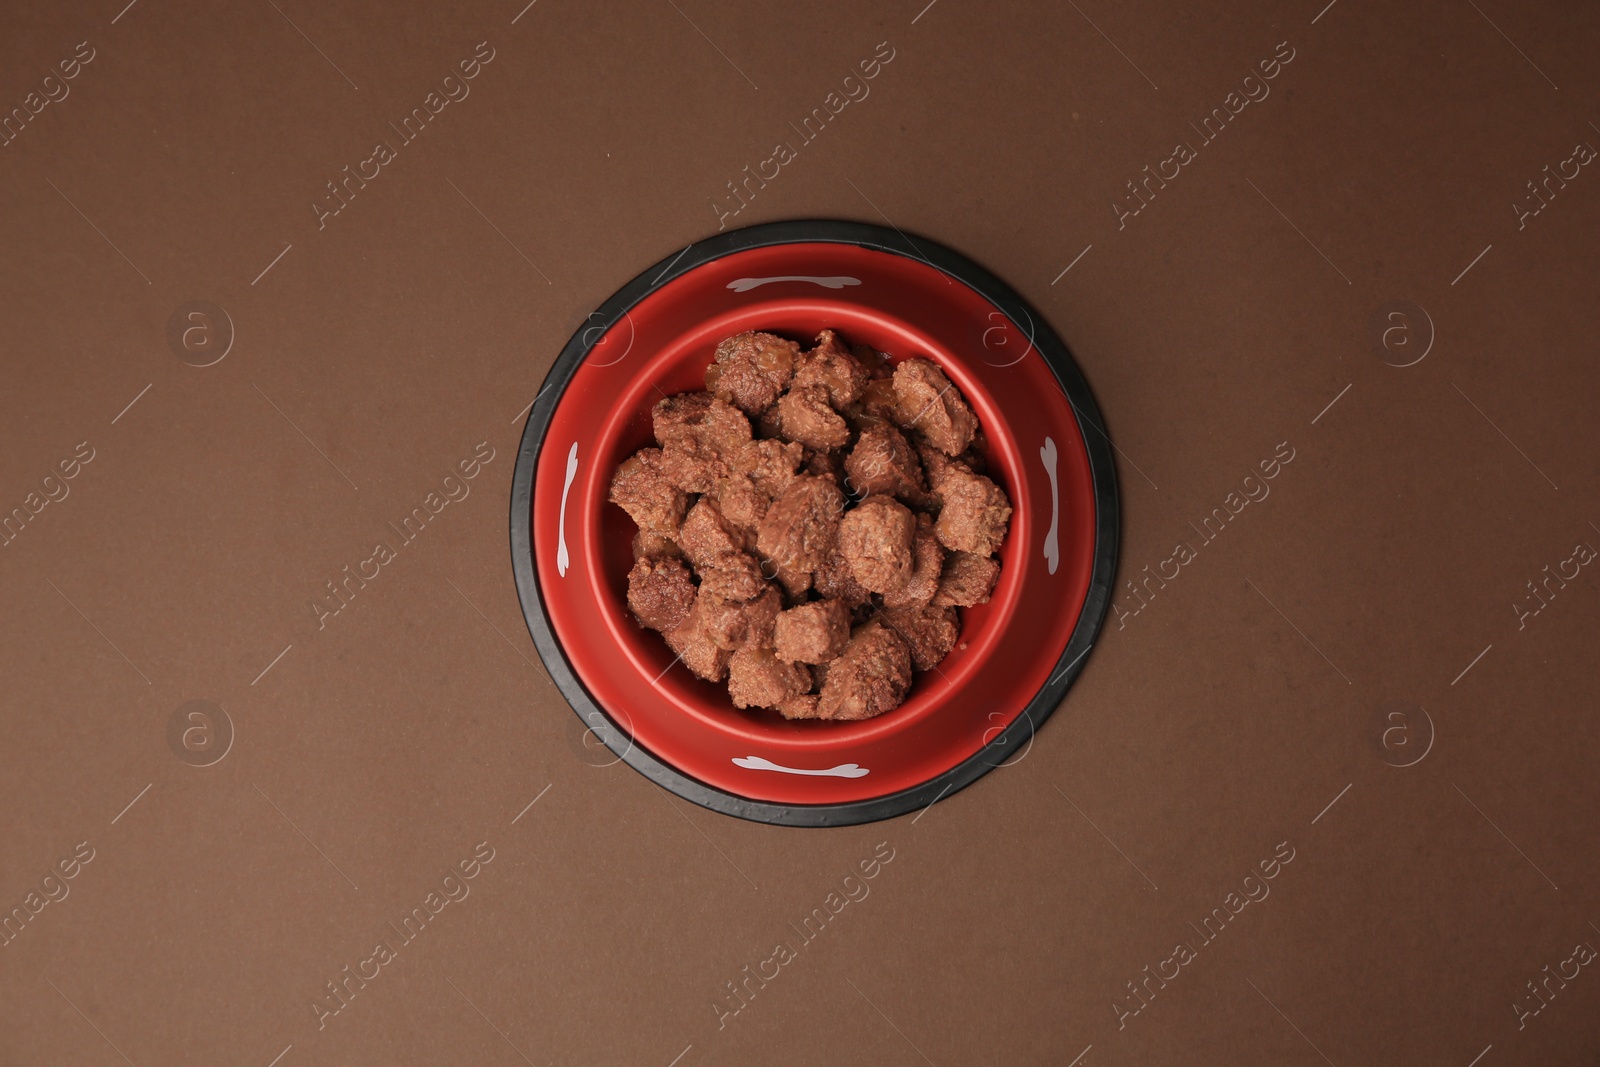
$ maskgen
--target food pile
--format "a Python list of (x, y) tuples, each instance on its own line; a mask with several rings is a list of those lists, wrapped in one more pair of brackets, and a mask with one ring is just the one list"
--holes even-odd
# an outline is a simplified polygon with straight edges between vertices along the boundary
[(810, 350), (770, 333), (746, 332), (721, 340), (706, 374), (706, 390), (665, 397), (651, 411), (656, 447), (642, 448), (614, 471), (609, 495), (638, 525), (626, 599), (637, 622), (660, 633), (694, 675), (726, 685), (736, 707), (774, 709), (789, 719), (863, 720), (889, 711), (905, 701), (916, 673), (934, 670), (960, 638), (959, 608), (985, 603), (995, 585), (1012, 508), (972, 444), (982, 436), (972, 409), (935, 363), (914, 357), (891, 367), (888, 357), (862, 345), (848, 349), (833, 330), (823, 330)]

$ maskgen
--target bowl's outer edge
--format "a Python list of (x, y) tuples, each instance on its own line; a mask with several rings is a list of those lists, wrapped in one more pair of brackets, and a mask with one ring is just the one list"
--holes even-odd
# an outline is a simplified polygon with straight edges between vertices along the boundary
[[(1109, 608), (1120, 537), (1120, 507), (1112, 448), (1102, 417), (1088, 385), (1066, 345), (1017, 292), (986, 269), (939, 243), (870, 224), (835, 220), (796, 220), (761, 224), (722, 233), (696, 243), (640, 273), (599, 306), (568, 341), (548, 373), (530, 411), (519, 448), (510, 501), (511, 554), (516, 585), (528, 629), (550, 676), (580, 719), (617, 757), (658, 785), (705, 808), (748, 820), (787, 826), (845, 826), (882, 820), (929, 807), (1024, 751), (1040, 725), (1054, 712), (1084, 665)], [(926, 783), (888, 795), (844, 804), (812, 805), (779, 804), (743, 798), (688, 777), (642, 749), (597, 705), (577, 677), (556, 640), (543, 607), (534, 566), (530, 528), (533, 478), (544, 433), (564, 389), (594, 343), (631, 308), (657, 287), (700, 265), (736, 252), (779, 244), (828, 242), (855, 245), (918, 259), (981, 293), (1031, 339), (1072, 404), (1089, 457), (1095, 501), (1095, 545), (1088, 592), (1077, 623), (1051, 679), (1011, 724), (977, 753)]]

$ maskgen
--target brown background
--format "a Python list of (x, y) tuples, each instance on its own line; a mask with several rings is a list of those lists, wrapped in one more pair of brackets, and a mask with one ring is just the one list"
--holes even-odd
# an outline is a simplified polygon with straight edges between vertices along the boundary
[[(4, 342), (0, 505), (9, 512), (81, 441), (95, 457), (0, 555), (0, 911), (17, 907), (80, 841), (96, 856), (0, 955), (0, 1064), (470, 1064), (1051, 1063), (1261, 1063), (1592, 1064), (1600, 1041), (1600, 976), (1588, 967), (1520, 1030), (1512, 1003), (1584, 940), (1599, 946), (1594, 640), (1600, 575), (1588, 567), (1519, 630), (1527, 583), (1600, 538), (1592, 324), (1600, 176), (1589, 166), (1519, 231), (1512, 203), (1580, 142), (1599, 143), (1593, 6), (1477, 0), (1220, 4), (730, 3), (243, 3), (97, 2), (11, 7), (0, 19), (0, 108), (12, 108), (85, 39), (96, 57), (0, 154)], [(1122, 452), (1123, 579), (1154, 567), (1282, 441), (1296, 450), (1265, 501), (1250, 506), (1136, 616), (1111, 620), (1078, 685), (1024, 758), (918, 816), (832, 832), (773, 829), (694, 809), (590, 748), (532, 652), (510, 577), (505, 516), (522, 415), (564, 340), (593, 306), (642, 268), (717, 229), (711, 201), (885, 40), (896, 58), (734, 223), (817, 216), (891, 222), (976, 257), (1034, 301), (1077, 353)], [(496, 457), (414, 545), (320, 631), (308, 605), (482, 441)], [(470, 89), (320, 231), (310, 203), (483, 40), (496, 52)], [(320, 1030), (311, 1002), (483, 840), (496, 858), (395, 962)], [(1109, 202), (1286, 40), (1295, 60), (1121, 231)], [(713, 1001), (882, 842), (895, 858), (795, 961), (719, 1031)], [(1283, 841), (1295, 860), (1123, 1030), (1112, 1004)], [(236, 333), (226, 359), (196, 369), (167, 344), (168, 315), (197, 298), (225, 307)], [(193, 768), (168, 747), (168, 721), (191, 698), (225, 708), (237, 735), (220, 763)], [(1381, 308), (1417, 304), (1387, 350), (1371, 340)]]

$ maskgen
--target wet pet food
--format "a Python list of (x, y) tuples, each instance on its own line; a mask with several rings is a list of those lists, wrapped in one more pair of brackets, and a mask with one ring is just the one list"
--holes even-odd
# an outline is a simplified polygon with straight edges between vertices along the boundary
[(921, 674), (935, 669), (961, 636), (960, 609), (986, 602), (995, 586), (1012, 510), (1005, 492), (985, 474), (980, 429), (972, 408), (935, 362), (915, 356), (897, 363), (865, 346), (848, 347), (833, 330), (823, 330), (810, 349), (773, 334), (747, 331), (719, 342), (703, 390), (665, 397), (651, 411), (655, 443), (624, 460), (612, 476), (609, 499), (629, 513), (638, 528), (626, 599), (637, 623), (661, 635), (690, 671), (709, 682), (725, 683), (736, 707), (772, 709), (790, 719), (861, 720), (903, 704)]

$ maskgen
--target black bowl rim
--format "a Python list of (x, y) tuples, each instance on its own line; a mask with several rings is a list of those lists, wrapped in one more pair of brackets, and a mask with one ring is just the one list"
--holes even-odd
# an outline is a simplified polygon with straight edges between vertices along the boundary
[[(689, 801), (722, 814), (775, 825), (812, 827), (854, 825), (886, 819), (929, 807), (1010, 760), (1030, 743), (1038, 727), (1052, 714), (1082, 669), (1108, 609), (1118, 550), (1120, 510), (1112, 446), (1090, 388), (1064, 342), (1015, 290), (978, 264), (939, 243), (895, 229), (851, 221), (808, 219), (759, 224), (716, 234), (654, 264), (627, 283), (590, 314), (555, 360), (529, 412), (513, 477), (510, 516), (511, 554), (517, 590), (531, 637), (551, 677), (581, 721), (621, 760), (656, 784)], [(534, 475), (545, 432), (564, 391), (596, 340), (646, 296), (681, 275), (723, 256), (756, 248), (793, 243), (844, 243), (915, 258), (979, 292), (1030, 338), (1072, 404), (1089, 456), (1096, 510), (1095, 541), (1089, 588), (1078, 621), (1058, 662), (1058, 670), (1007, 728), (967, 759), (919, 785), (879, 797), (838, 804), (784, 804), (741, 797), (689, 777), (638, 745), (587, 692), (560, 648), (543, 605), (531, 542), (531, 503)]]

